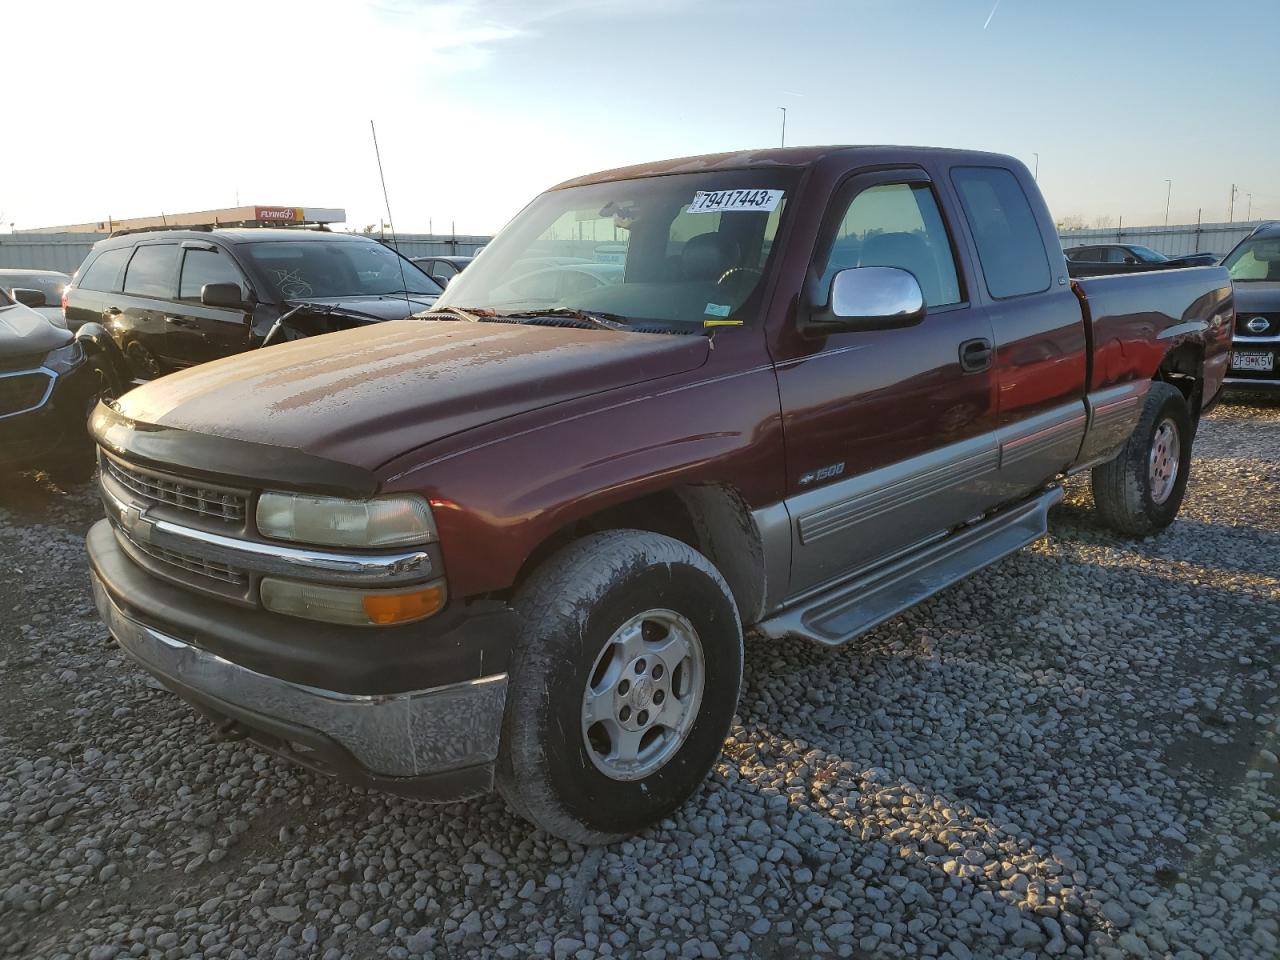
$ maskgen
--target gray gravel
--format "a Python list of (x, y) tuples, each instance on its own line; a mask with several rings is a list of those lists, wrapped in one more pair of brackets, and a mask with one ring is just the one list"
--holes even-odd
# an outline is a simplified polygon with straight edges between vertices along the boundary
[(1045, 540), (836, 652), (751, 638), (741, 710), (714, 776), (675, 819), (632, 841), (588, 851), (533, 832), (494, 799), (436, 808), (332, 784), (243, 745), (211, 742), (204, 722), (119, 655), (91, 610), (81, 541), (98, 508), (88, 486), (61, 491), (42, 477), (0, 480), (0, 684), (0, 955), (28, 957), (646, 957), (1078, 957), (1275, 958), (1280, 952), (1280, 813), (1276, 779), (1280, 735), (1280, 402), (1252, 400), (1224, 405), (1204, 423), (1187, 504), (1173, 529), (1141, 543), (1117, 539), (1093, 523), (1086, 484), (1074, 483)]

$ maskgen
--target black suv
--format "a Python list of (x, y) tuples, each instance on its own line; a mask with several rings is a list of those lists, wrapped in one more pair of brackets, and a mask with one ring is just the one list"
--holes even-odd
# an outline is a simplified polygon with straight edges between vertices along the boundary
[(443, 288), (409, 260), (375, 239), (318, 230), (242, 228), (238, 229), (150, 230), (116, 236), (97, 242), (66, 292), (66, 319), (73, 328), (86, 321), (102, 322), (119, 345), (137, 379), (151, 379), (168, 372), (275, 342), (390, 319), (404, 318), (429, 308)]
[(1235, 293), (1237, 322), (1230, 369), (1225, 382), (1228, 387), (1250, 390), (1280, 390), (1280, 221), (1260, 224), (1224, 258), (1223, 263), (1231, 275)]

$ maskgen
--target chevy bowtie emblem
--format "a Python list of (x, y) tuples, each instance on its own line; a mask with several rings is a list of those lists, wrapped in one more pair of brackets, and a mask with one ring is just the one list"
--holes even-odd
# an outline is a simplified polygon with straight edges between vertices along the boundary
[(1259, 316), (1255, 316), (1246, 323), (1246, 329), (1252, 333), (1260, 334), (1266, 331), (1269, 325), (1269, 321), (1265, 317)]
[(130, 504), (125, 507), (121, 519), (122, 525), (127, 533), (134, 539), (145, 541), (149, 541), (151, 536), (151, 521), (143, 515), (143, 509), (134, 504)]

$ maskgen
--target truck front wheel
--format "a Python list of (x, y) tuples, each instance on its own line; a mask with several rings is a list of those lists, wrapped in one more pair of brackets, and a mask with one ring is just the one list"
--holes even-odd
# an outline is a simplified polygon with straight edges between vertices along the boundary
[(680, 541), (644, 531), (605, 531), (574, 542), (546, 561), (520, 589), (514, 603), (523, 620), (522, 636), (512, 657), (497, 782), (514, 811), (556, 836), (581, 843), (607, 843), (650, 826), (678, 808), (705, 778), (720, 751), (736, 707), (742, 675), (742, 632), (735, 603), (723, 578), (704, 556)]
[(1139, 421), (1133, 433), (1114, 459), (1093, 469), (1091, 483), (1096, 507), (1104, 523), (1117, 532), (1135, 536), (1149, 535), (1165, 528), (1174, 520), (1182, 502), (1189, 473), (1193, 432), (1185, 399), (1177, 389), (1163, 382), (1153, 382), (1147, 394)]

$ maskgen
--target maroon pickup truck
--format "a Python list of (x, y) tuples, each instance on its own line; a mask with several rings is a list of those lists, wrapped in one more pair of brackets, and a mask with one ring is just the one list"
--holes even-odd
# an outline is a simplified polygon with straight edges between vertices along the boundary
[(1197, 421), (1221, 390), (1233, 330), (1233, 290), (1225, 269), (1208, 267), (1071, 281), (1046, 205), (1022, 163), (989, 153), (893, 146), (768, 150), (672, 160), (581, 177), (538, 196), (423, 315), (268, 348), (163, 377), (94, 412), (106, 518), (87, 537), (98, 607), (120, 646), (228, 733), (347, 780), (440, 801), (499, 789), (519, 814), (560, 837), (603, 842), (651, 825), (687, 799), (717, 758), (740, 692), (743, 629), (835, 646), (1042, 535), (1065, 476), (1089, 468), (1101, 519), (1124, 534), (1154, 534), (1174, 520), (1185, 491)]

